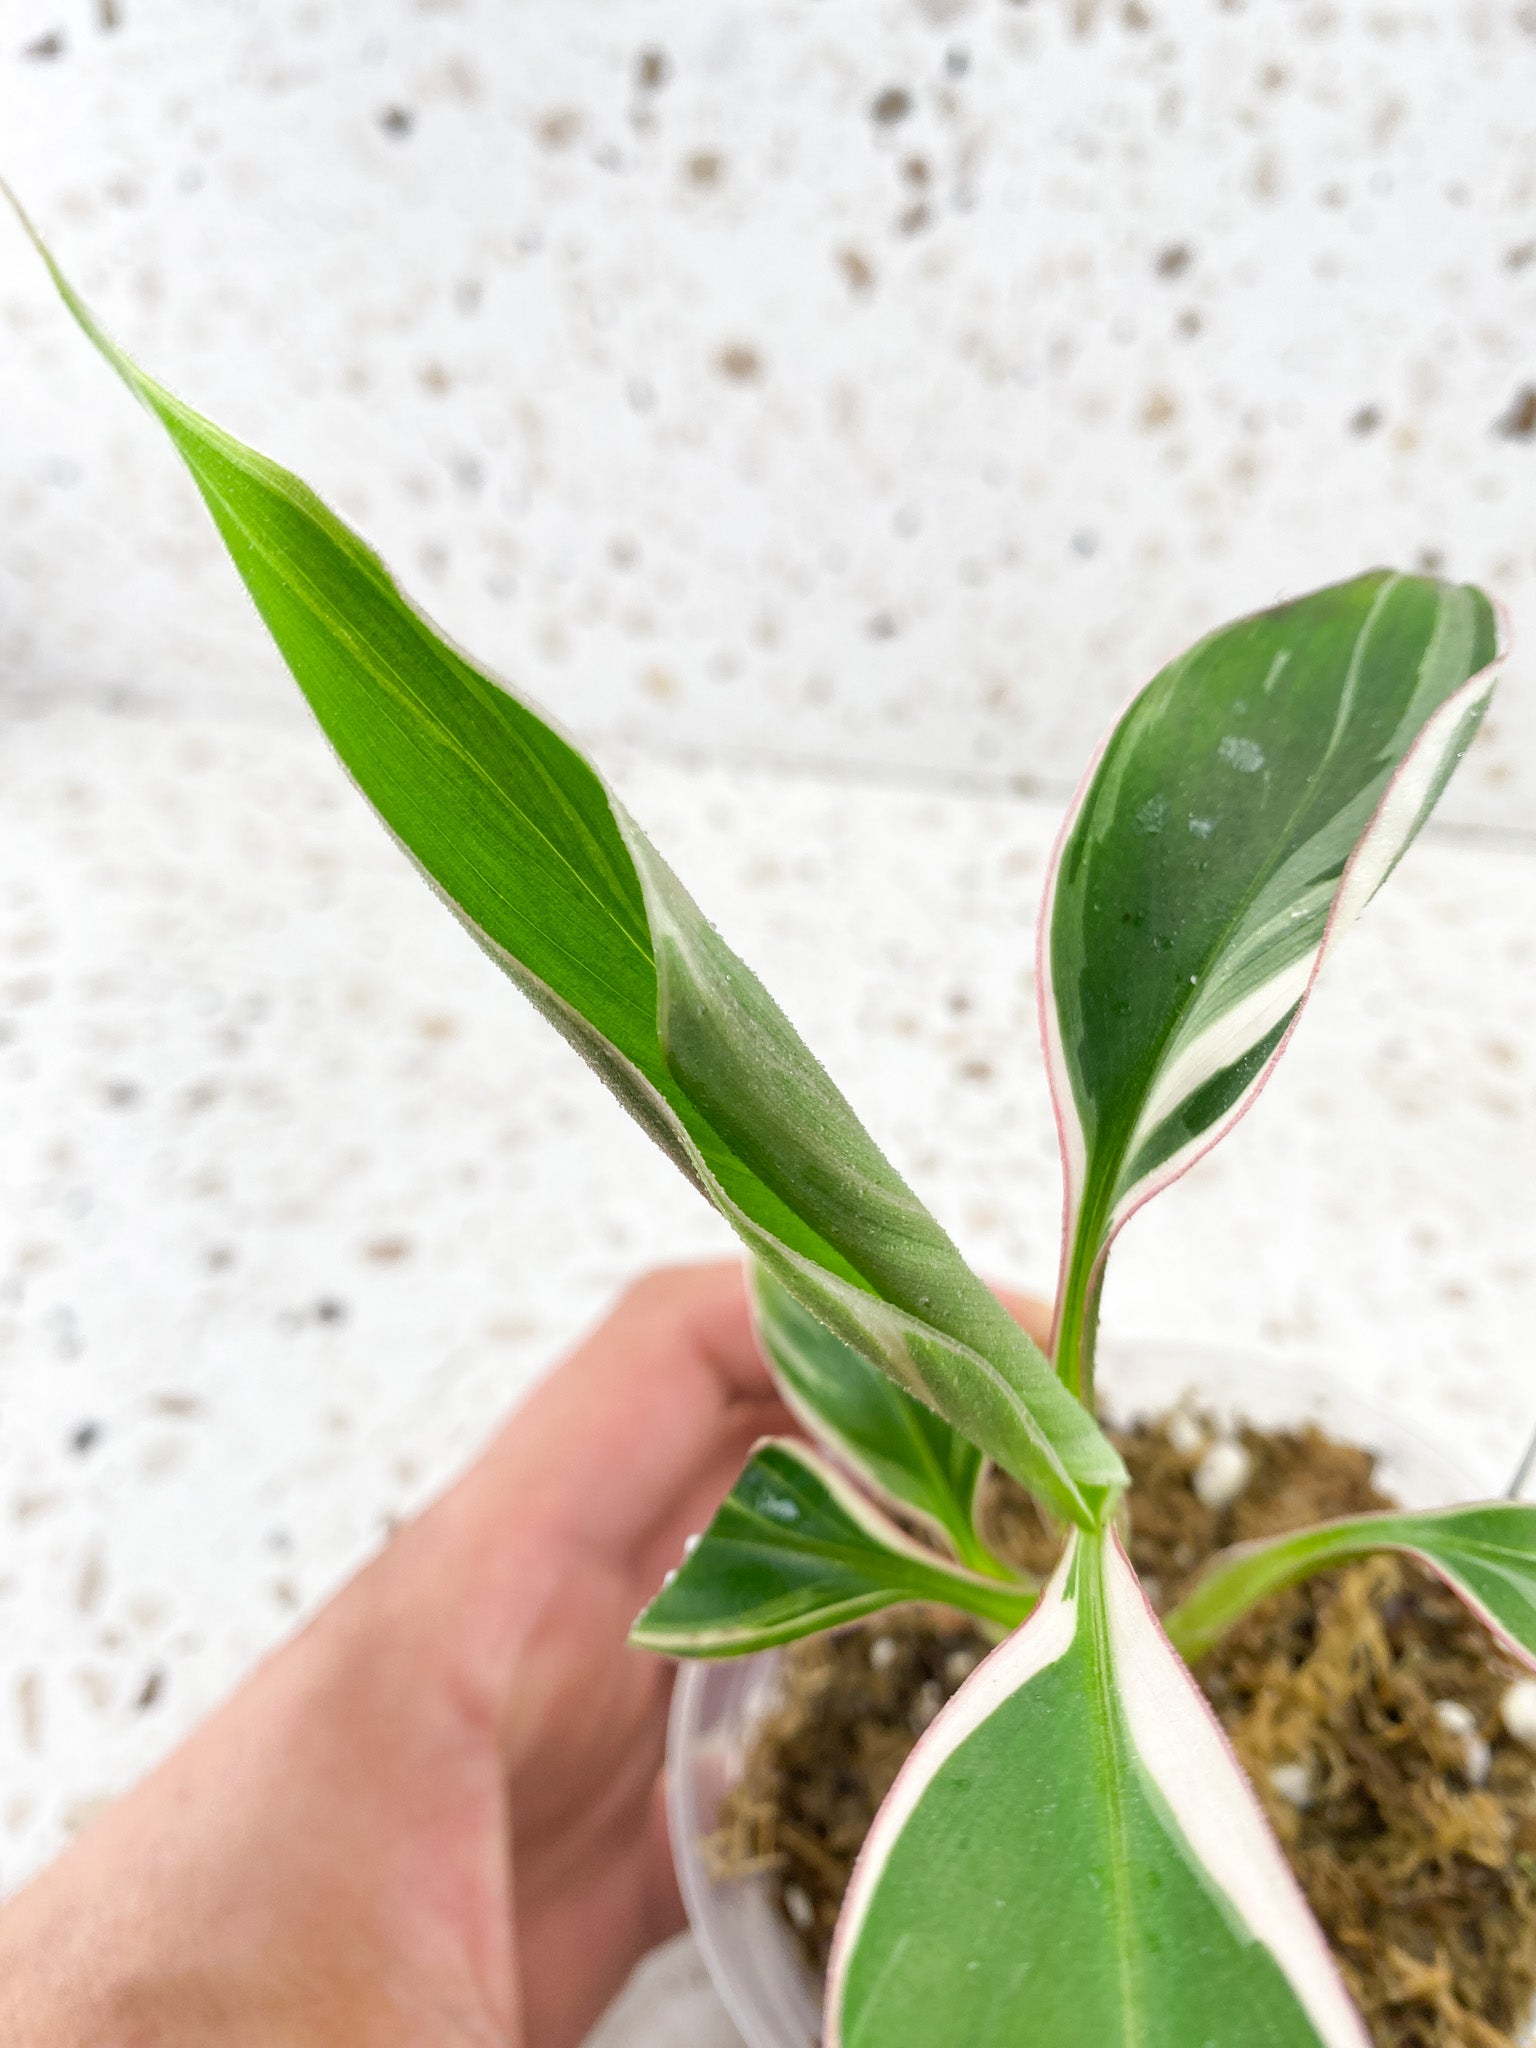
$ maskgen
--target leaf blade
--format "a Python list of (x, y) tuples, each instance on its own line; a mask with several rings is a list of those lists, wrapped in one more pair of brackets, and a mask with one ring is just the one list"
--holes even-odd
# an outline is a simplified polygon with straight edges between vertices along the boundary
[(757, 1447), (732, 1492), (676, 1574), (638, 1618), (629, 1638), (637, 1646), (673, 1656), (722, 1657), (768, 1649), (889, 1607), (916, 1601), (959, 1608), (1006, 1627), (1016, 1626), (1033, 1606), (1033, 1593), (1019, 1586), (1009, 1588), (947, 1564), (909, 1539), (816, 1453), (789, 1440), (768, 1440)]
[(1067, 1183), (1057, 1364), (1074, 1386), (1106, 1248), (1132, 1211), (1186, 1169), (1241, 1116), (1267, 1077), (1328, 953), (1410, 844), (1474, 733), (1493, 686), (1498, 624), (1485, 596), (1469, 587), (1376, 571), (1218, 630), (1156, 676), (1113, 729), (1070, 811), (1051, 866), (1041, 924), (1039, 1000)]
[(880, 1814), (855, 1872), (833, 1953), (823, 2033), (831, 2048), (1003, 2048), (1023, 2038), (1080, 2048), (1366, 2048), (1366, 2036), (1252, 1794), (1199, 1695), (1158, 1629), (1117, 1542), (1078, 1536), (1030, 1621), (981, 1667), (923, 1738)]
[(1166, 1623), (1171, 1638), (1188, 1659), (1201, 1657), (1233, 1623), (1263, 1598), (1335, 1565), (1386, 1550), (1412, 1556), (1442, 1578), (1522, 1662), (1536, 1669), (1536, 1504), (1491, 1500), (1423, 1514), (1391, 1511), (1343, 1519), (1233, 1548), (1215, 1557)]
[[(726, 947), (577, 750), (431, 627), (397, 588), (381, 561), (298, 479), (197, 414), (143, 372), (109, 340), (33, 234), (66, 304), (99, 351), (165, 427), (190, 470), (250, 592), (332, 745), (390, 831), (471, 934), (553, 1021), (788, 1289), (869, 1359), (932, 1405), (1069, 1520), (1094, 1524), (1125, 1477), (1122, 1465), (1086, 1411), (1063, 1394), (1043, 1356), (994, 1299), (887, 1162), (765, 989)], [(773, 1067), (778, 1089), (763, 1085), (761, 1063)]]

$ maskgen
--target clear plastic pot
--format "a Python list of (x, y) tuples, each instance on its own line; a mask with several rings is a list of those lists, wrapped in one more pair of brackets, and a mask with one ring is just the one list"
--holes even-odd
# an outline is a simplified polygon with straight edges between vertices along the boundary
[[(766, 1878), (718, 1883), (707, 1870), (701, 1844), (714, 1827), (724, 1795), (740, 1777), (753, 1729), (774, 1701), (778, 1652), (738, 1659), (682, 1665), (674, 1690), (668, 1742), (668, 1814), (674, 1858), (689, 1920), (715, 1987), (748, 2048), (815, 2048), (820, 2039), (820, 1988), (783, 1921)], [(1106, 1411), (1119, 1422), (1164, 1413), (1185, 1398), (1223, 1421), (1247, 1421), (1266, 1429), (1315, 1422), (1335, 1437), (1375, 1451), (1381, 1484), (1406, 1507), (1426, 1509), (1486, 1495), (1486, 1489), (1395, 1416), (1355, 1398), (1328, 1377), (1234, 1351), (1151, 1343), (1105, 1349), (1099, 1377)]]
[(700, 1844), (714, 1828), (723, 1797), (741, 1775), (751, 1731), (774, 1700), (778, 1652), (743, 1658), (683, 1664), (675, 1685), (669, 1725), (667, 1791), (669, 1829), (681, 1891), (698, 1946), (720, 1998), (750, 2048), (810, 2048), (820, 2040), (820, 1986), (792, 1939), (766, 1878), (719, 1883), (708, 1872)]

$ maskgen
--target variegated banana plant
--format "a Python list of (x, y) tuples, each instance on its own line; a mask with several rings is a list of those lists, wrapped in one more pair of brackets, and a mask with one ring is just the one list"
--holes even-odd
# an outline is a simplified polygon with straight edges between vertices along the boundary
[[(472, 937), (573, 1045), (739, 1235), (749, 1253), (761, 1344), (805, 1438), (761, 1444), (719, 1514), (633, 1629), (639, 1646), (708, 1658), (758, 1650), (904, 1602), (940, 1603), (983, 1618), (1000, 1643), (922, 1737), (877, 1819), (852, 1881), (828, 1974), (826, 2048), (1359, 2048), (1364, 2031), (1250, 1790), (1189, 1674), (1188, 1661), (1277, 1586), (1375, 1548), (1410, 1552), (1454, 1586), (1520, 1657), (1536, 1664), (1536, 1509), (1507, 1502), (1357, 1518), (1228, 1552), (1159, 1624), (1115, 1534), (1126, 1475), (1092, 1408), (1095, 1334), (1107, 1252), (1127, 1217), (1232, 1127), (1271, 1071), (1329, 952), (1411, 843), (1475, 732), (1491, 692), (1498, 634), (1478, 590), (1379, 570), (1215, 631), (1157, 676), (1126, 710), (1086, 775), (1062, 833), (1041, 913), (1038, 991), (1066, 1183), (1058, 1320), (1049, 1357), (1008, 1316), (892, 1167), (788, 1021), (575, 746), (426, 623), (371, 551), (296, 478), (196, 414), (114, 347), (43, 251), (69, 310), (169, 434), (321, 728), (392, 836)], [(1064, 1556), (1045, 1588), (1025, 1583), (992, 1554), (977, 1526), (978, 1486), (989, 1459), (1014, 1476), (1065, 1530)]]

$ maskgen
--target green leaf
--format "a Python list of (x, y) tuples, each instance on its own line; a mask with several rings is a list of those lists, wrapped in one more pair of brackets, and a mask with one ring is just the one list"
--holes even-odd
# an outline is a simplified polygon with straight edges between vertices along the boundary
[(982, 1665), (923, 1736), (878, 1815), (855, 1870), (833, 1948), (824, 2021), (825, 2048), (1151, 2048), (1368, 2048), (1367, 2036), (1252, 1792), (1188, 1673), (1160, 1632), (1117, 1540), (1076, 1535), (1030, 1621)]
[(867, 1486), (910, 1519), (915, 1519), (971, 1568), (999, 1577), (1003, 1570), (975, 1533), (974, 1508), (984, 1461), (979, 1451), (925, 1404), (905, 1393), (804, 1309), (771, 1275), (757, 1268), (752, 1281), (758, 1337), (784, 1400), (808, 1434)]
[(377, 557), (299, 480), (186, 407), (112, 345), (39, 244), (61, 294), (89, 338), (166, 429), (193, 476), (258, 609), (332, 745), (391, 833), (479, 944), (568, 1039), (790, 1293), (1071, 1521), (1094, 1525), (1125, 1478), (1117, 1454), (882, 1155), (777, 1005), (717, 934), (583, 757), (543, 720), (443, 639), (404, 598)]
[(1377, 571), (1240, 621), (1211, 635), (1155, 677), (1115, 727), (1065, 826), (1046, 895), (1041, 952), (1042, 1017), (1062, 1142), (1068, 1200), (1056, 1360), (1069, 1385), (1084, 1386), (1105, 1250), (1125, 1218), (1217, 1141), (1248, 1105), (1272, 1066), (1327, 953), (1411, 843), (1475, 732), (1492, 690), (1498, 631), (1490, 602), (1476, 589)]
[(634, 1625), (630, 1639), (638, 1646), (676, 1656), (723, 1657), (766, 1649), (900, 1603), (922, 1602), (955, 1607), (1011, 1629), (1024, 1619), (1034, 1604), (1034, 1593), (949, 1566), (910, 1538), (814, 1451), (787, 1440), (768, 1440), (757, 1447), (734, 1489), (684, 1563)]
[(1426, 1513), (1386, 1512), (1345, 1519), (1230, 1548), (1216, 1556), (1165, 1624), (1173, 1643), (1192, 1661), (1205, 1654), (1232, 1624), (1266, 1596), (1346, 1561), (1388, 1549), (1412, 1555), (1444, 1579), (1518, 1658), (1536, 1668), (1536, 1504), (1494, 1500)]

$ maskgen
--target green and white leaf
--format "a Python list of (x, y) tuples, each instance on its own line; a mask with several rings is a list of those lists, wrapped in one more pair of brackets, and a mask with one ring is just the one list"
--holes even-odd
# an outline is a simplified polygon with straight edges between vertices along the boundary
[(868, 1488), (926, 1529), (972, 1569), (1003, 1576), (1003, 1569), (977, 1536), (974, 1523), (977, 1489), (985, 1463), (980, 1452), (929, 1407), (906, 1393), (817, 1320), (767, 1272), (757, 1268), (751, 1286), (760, 1343), (783, 1398), (807, 1433)]
[(1129, 707), (1087, 777), (1057, 846), (1042, 916), (1040, 978), (1043, 1029), (1062, 1142), (1067, 1202), (1056, 1362), (1071, 1385), (1080, 1385), (1079, 1352), (1091, 1332), (1104, 1251), (1126, 1217), (1216, 1142), (1246, 1108), (1273, 1065), (1324, 958), (1415, 837), (1473, 736), (1491, 694), (1498, 636), (1493, 607), (1478, 589), (1377, 571), (1221, 628), (1163, 670)]
[(760, 1443), (708, 1529), (630, 1632), (637, 1646), (675, 1656), (724, 1657), (770, 1648), (891, 1606), (919, 1602), (959, 1608), (1008, 1629), (1023, 1621), (1034, 1604), (1034, 1591), (952, 1567), (909, 1537), (817, 1452), (785, 1439)]
[(1327, 1568), (1386, 1549), (1410, 1555), (1439, 1575), (1519, 1659), (1536, 1669), (1536, 1504), (1494, 1500), (1426, 1513), (1387, 1512), (1343, 1519), (1273, 1538), (1235, 1546), (1214, 1558), (1184, 1600), (1166, 1618), (1169, 1636), (1191, 1661), (1205, 1654), (1228, 1628), (1260, 1600)]
[(1364, 2048), (1368, 2038), (1251, 1790), (1197, 1689), (1155, 1622), (1117, 1539), (1075, 1536), (1031, 1620), (984, 1663), (924, 1735), (880, 1811), (854, 1873), (831, 1957), (823, 2033), (827, 2048), (1170, 2048)]
[(1070, 1521), (1096, 1523), (1125, 1474), (1109, 1443), (885, 1159), (767, 991), (726, 946), (585, 759), (553, 728), (439, 635), (404, 598), (377, 557), (298, 479), (197, 414), (137, 368), (103, 333), (39, 244), (62, 295), (85, 333), (171, 435), (277, 645), (339, 757), (392, 834), (480, 945), (569, 1040), (787, 1290), (856, 1349), (922, 1399)]

